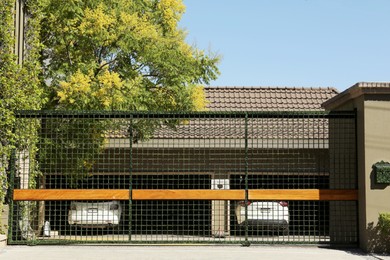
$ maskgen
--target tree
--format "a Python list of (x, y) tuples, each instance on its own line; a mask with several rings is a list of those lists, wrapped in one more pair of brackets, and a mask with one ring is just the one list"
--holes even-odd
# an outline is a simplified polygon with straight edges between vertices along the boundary
[[(15, 40), (13, 36), (14, 29), (13, 14), (15, 0), (3, 0), (0, 4), (0, 185), (5, 184), (6, 172), (11, 150), (15, 148), (20, 151), (28, 149), (30, 154), (31, 177), (29, 187), (33, 188), (35, 177), (39, 172), (35, 163), (35, 154), (39, 153), (39, 159), (58, 158), (48, 154), (48, 150), (64, 154), (68, 148), (77, 149), (80, 144), (70, 141), (69, 146), (61, 146), (52, 142), (50, 135), (45, 135), (41, 127), (50, 122), (52, 128), (66, 134), (73, 134), (77, 122), (69, 122), (68, 126), (59, 121), (48, 122), (43, 120), (40, 124), (33, 120), (16, 135), (11, 131), (15, 126), (14, 110), (24, 109), (91, 110), (178, 111), (203, 110), (205, 105), (204, 93), (199, 85), (215, 79), (219, 72), (217, 68), (218, 56), (208, 55), (185, 42), (185, 32), (177, 27), (185, 6), (179, 0), (25, 0), (25, 10), (28, 15), (26, 24), (25, 55), (23, 66), (17, 64), (17, 58), (13, 51)], [(91, 167), (88, 162), (101, 148), (103, 142), (102, 133), (107, 125), (93, 122), (85, 122), (93, 131), (86, 132), (80, 138), (89, 137), (96, 141), (87, 147), (89, 153), (74, 164), (73, 173), (83, 172)], [(151, 133), (161, 122), (150, 125), (144, 122), (135, 122), (129, 131), (138, 130), (141, 139)], [(5, 193), (0, 188), (0, 205)]]
[[(208, 55), (185, 42), (185, 32), (177, 27), (185, 8), (181, 0), (46, 0), (47, 3), (43, 10), (45, 17), (42, 21), (41, 37), (43, 46), (42, 58), (43, 70), (49, 101), (46, 105), (47, 109), (68, 110), (115, 110), (138, 111), (185, 111), (204, 110), (206, 102), (201, 84), (208, 83), (217, 77), (218, 73), (217, 65), (219, 58), (212, 54)], [(77, 185), (77, 181), (88, 175), (93, 163), (93, 159), (104, 147), (104, 131), (108, 128), (123, 127), (122, 122), (113, 122), (75, 119), (73, 120), (46, 120), (42, 129), (50, 127), (50, 133), (41, 132), (41, 163), (55, 165), (69, 165), (61, 171), (67, 175), (72, 185)], [(163, 124), (173, 127), (181, 122), (177, 120), (133, 120), (127, 130), (133, 133), (134, 141), (151, 137), (155, 129)], [(82, 127), (90, 130), (79, 132)], [(75, 150), (82, 150), (84, 153), (76, 153)], [(86, 144), (80, 140), (90, 140)]]
[(199, 90), (198, 84), (208, 83), (217, 77), (218, 71), (217, 67), (218, 57), (214, 55), (208, 55), (185, 42), (185, 32), (177, 27), (185, 8), (181, 0), (47, 0), (47, 4), (43, 11), (45, 15), (42, 25), (41, 37), (44, 48), (42, 59), (44, 66), (44, 75), (48, 85), (50, 101), (46, 108), (81, 110), (106, 110), (187, 111), (197, 109), (193, 99)]

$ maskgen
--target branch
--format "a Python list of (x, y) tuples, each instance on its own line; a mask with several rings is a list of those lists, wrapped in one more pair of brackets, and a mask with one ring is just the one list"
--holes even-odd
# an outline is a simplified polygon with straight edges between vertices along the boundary
[(99, 66), (95, 72), (95, 76), (99, 75), (98, 74), (104, 67), (109, 65), (117, 61), (117, 59), (114, 59), (110, 61), (103, 64)]
[(69, 45), (68, 43), (66, 47), (67, 53), (67, 57), (70, 65), (72, 66), (73, 65), (70, 54)]
[(98, 56), (97, 54), (98, 58), (98, 64), (100, 64), (102, 60), (103, 49), (102, 45), (99, 49)]

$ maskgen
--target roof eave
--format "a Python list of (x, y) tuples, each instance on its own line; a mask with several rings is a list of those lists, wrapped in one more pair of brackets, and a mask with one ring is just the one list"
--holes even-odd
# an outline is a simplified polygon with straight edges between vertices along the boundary
[(344, 104), (363, 95), (373, 94), (378, 95), (390, 95), (390, 82), (359, 82), (337, 95), (321, 104), (321, 106), (327, 110), (332, 110), (343, 105)]

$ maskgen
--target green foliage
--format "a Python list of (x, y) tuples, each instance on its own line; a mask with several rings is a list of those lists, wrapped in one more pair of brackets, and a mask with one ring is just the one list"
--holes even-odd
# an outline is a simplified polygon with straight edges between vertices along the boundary
[[(16, 134), (11, 130), (15, 128), (14, 111), (26, 109), (89, 110), (173, 111), (203, 110), (206, 102), (201, 84), (208, 83), (217, 77), (218, 73), (217, 65), (219, 58), (212, 54), (208, 55), (185, 42), (186, 32), (177, 27), (185, 8), (181, 0), (33, 0), (25, 1), (26, 21), (23, 65), (17, 64), (17, 58), (13, 51), (15, 43), (13, 13), (15, 0), (3, 0), (0, 4), (0, 185), (5, 186), (7, 164), (11, 149), (15, 148), (21, 151), (26, 150), (30, 151), (30, 187), (34, 187), (35, 176), (39, 173), (39, 166), (34, 159), (36, 154), (44, 162), (50, 164), (59, 162), (49, 158), (65, 156), (71, 166), (64, 174), (75, 175), (85, 175), (88, 171), (95, 155), (100, 152), (104, 143), (104, 131), (108, 128), (119, 127), (112, 123), (108, 124), (95, 121), (86, 122), (89, 130), (79, 134), (75, 132), (80, 123), (72, 119), (65, 123), (60, 120), (50, 122), (52, 130), (68, 138), (65, 145), (52, 141), (56, 138), (65, 141), (61, 136), (49, 136), (42, 127), (49, 123), (44, 120), (40, 122), (32, 120), (25, 121), (17, 120), (23, 125)], [(134, 136), (135, 141), (151, 137), (155, 128), (163, 124), (174, 127), (179, 121), (135, 121), (127, 128)], [(86, 154), (76, 159), (65, 155), (71, 153), (78, 154), (81, 150)], [(92, 140), (88, 147), (79, 142), (74, 141), (79, 139)], [(35, 145), (38, 141), (44, 145), (38, 149)], [(0, 201), (4, 196), (4, 192), (0, 191)]]
[(379, 215), (378, 222), (378, 226), (384, 234), (389, 235), (390, 235), (390, 213), (380, 213)]
[[(37, 151), (36, 147), (38, 122), (30, 121), (29, 125), (23, 125), (17, 135), (11, 130), (15, 128), (15, 120), (14, 111), (22, 109), (40, 109), (42, 104), (46, 101), (42, 97), (43, 92), (40, 78), (41, 68), (39, 61), (41, 47), (39, 39), (40, 23), (42, 17), (40, 0), (33, 0), (25, 1), (25, 5), (24, 9), (30, 18), (26, 20), (24, 33), (25, 45), (28, 50), (24, 54), (23, 67), (17, 63), (17, 58), (14, 52), (15, 41), (14, 34), (14, 0), (2, 0), (0, 3), (0, 203), (2, 203), (5, 195), (5, 191), (7, 187), (7, 177), (6, 172), (8, 165), (8, 161), (12, 149), (24, 150), (29, 149), (33, 157)], [(38, 174), (36, 161), (31, 160), (29, 169), (31, 174), (30, 182), (30, 186), (34, 185), (34, 176)]]
[[(32, 0), (27, 2), (25, 7), (30, 14), (31, 19), (28, 20), (25, 32), (25, 36), (26, 44), (29, 48), (29, 54), (25, 56), (23, 67), (17, 64), (17, 58), (13, 51), (15, 40), (13, 36), (14, 25), (13, 24), (13, 7), (14, 1), (10, 0), (5, 0), (0, 5), (0, 37), (1, 41), (0, 48), (0, 142), (0, 152), (1, 158), (8, 158), (10, 150), (13, 144), (20, 148), (27, 147), (34, 138), (35, 129), (27, 127), (16, 136), (12, 131), (15, 121), (13, 111), (23, 109), (39, 109), (43, 101), (42, 96), (42, 90), (39, 75), (40, 71), (39, 58), (40, 47), (39, 40), (39, 27), (41, 15), (39, 11), (38, 2)], [(0, 164), (2, 166), (1, 173), (8, 162), (3, 160)]]
[(191, 94), (191, 85), (207, 83), (216, 78), (218, 71), (217, 67), (218, 57), (211, 57), (185, 43), (185, 32), (177, 26), (185, 7), (180, 0), (148, 0), (144, 1), (112, 0), (93, 0), (89, 1), (73, 0), (48, 0), (44, 10), (46, 15), (42, 25), (42, 37), (45, 48), (43, 54), (44, 74), (47, 81), (51, 99), (48, 108), (65, 109), (121, 110), (176, 111), (185, 111), (194, 110)]
[[(47, 0), (43, 10), (45, 15), (42, 24), (41, 36), (44, 47), (42, 57), (43, 71), (49, 101), (46, 105), (46, 109), (69, 110), (117, 110), (140, 111), (182, 111), (203, 110), (206, 105), (203, 89), (199, 84), (208, 83), (218, 75), (218, 56), (208, 55), (185, 42), (185, 32), (178, 28), (178, 22), (185, 9), (181, 0), (147, 0), (143, 1), (129, 0)], [(42, 162), (49, 164), (67, 163), (62, 173), (69, 177), (71, 185), (75, 185), (79, 179), (88, 176), (94, 158), (101, 151), (104, 144), (104, 132), (108, 127), (117, 128), (112, 122), (108, 125), (99, 121), (85, 121), (88, 131), (77, 133), (81, 129), (78, 120), (55, 120), (50, 122), (54, 135), (41, 135), (42, 148), (40, 154)], [(156, 128), (164, 124), (173, 127), (178, 124), (179, 120), (163, 121), (133, 120), (132, 124), (127, 126), (127, 131), (132, 133), (135, 141), (150, 138)], [(88, 144), (79, 140), (88, 140)]]

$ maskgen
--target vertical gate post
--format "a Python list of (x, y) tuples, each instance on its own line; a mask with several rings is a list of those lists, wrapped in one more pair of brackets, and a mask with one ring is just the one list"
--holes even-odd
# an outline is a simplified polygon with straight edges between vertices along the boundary
[(248, 231), (249, 233), (248, 226), (248, 188), (249, 190), (248, 184), (249, 186), (248, 179), (248, 169), (249, 165), (248, 158), (248, 113), (245, 113), (245, 160), (245, 242), (244, 240), (243, 246), (250, 246), (250, 243), (248, 239)]
[(128, 240), (131, 241), (132, 239), (132, 206), (133, 198), (132, 200), (133, 180), (133, 116), (130, 117), (129, 136), (129, 149), (130, 147), (129, 156), (129, 215)]
[(358, 202), (359, 240), (360, 246), (363, 250), (373, 252), (390, 252), (390, 241), (386, 235), (390, 230), (383, 230), (378, 223), (378, 218), (380, 213), (390, 213), (390, 183), (383, 183), (377, 179), (378, 176), (374, 169), (375, 164), (382, 161), (390, 163), (390, 83), (377, 83), (363, 82), (356, 84), (323, 104), (323, 107), (330, 111), (347, 110), (356, 110), (357, 114), (357, 175), (359, 194)]
[(10, 169), (9, 184), (9, 206), (8, 227), (8, 236), (7, 240), (9, 244), (12, 240), (13, 238), (14, 220), (14, 203), (13, 196), (15, 185), (16, 164), (16, 150), (14, 147), (11, 152), (9, 168)]
[[(346, 189), (357, 190), (356, 143), (356, 113), (330, 113), (328, 122), (329, 134), (329, 189)], [(357, 227), (358, 226), (357, 207), (356, 203), (349, 201), (329, 201), (329, 230), (330, 242), (333, 244), (357, 244), (358, 240)]]

